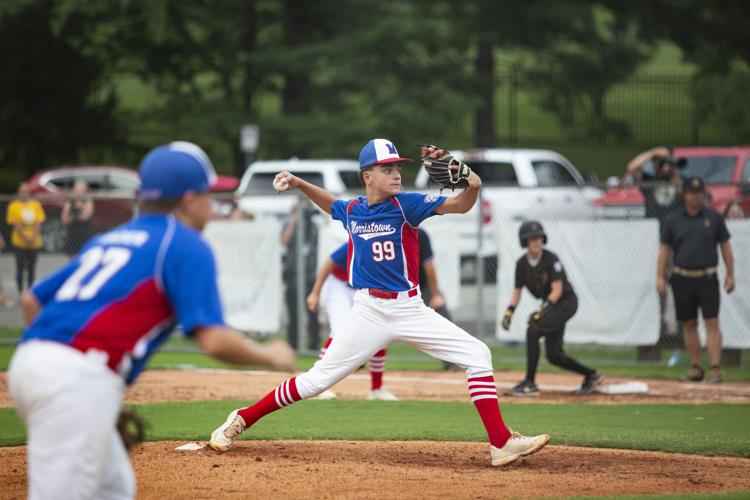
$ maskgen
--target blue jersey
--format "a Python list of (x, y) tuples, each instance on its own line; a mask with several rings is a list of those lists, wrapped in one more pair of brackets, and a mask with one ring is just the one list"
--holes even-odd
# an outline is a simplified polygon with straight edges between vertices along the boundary
[(168, 337), (178, 321), (188, 335), (198, 326), (224, 325), (217, 285), (213, 254), (198, 232), (184, 225), (171, 215), (147, 214), (89, 241), (81, 251), (69, 264), (36, 285), (31, 290), (43, 306), (40, 313), (26, 330), (20, 342), (36, 339), (60, 342), (86, 353), (105, 356), (109, 367), (124, 378), (127, 383), (132, 383), (145, 365), (148, 358)]
[(348, 243), (344, 243), (331, 254), (330, 258), (334, 264), (334, 267), (331, 274), (338, 279), (348, 283), (347, 263), (348, 247)]
[(356, 288), (374, 288), (397, 292), (411, 289), (419, 285), (419, 247), (417, 227), (422, 221), (433, 215), (435, 210), (445, 201), (446, 197), (414, 193), (401, 193), (369, 207), (366, 198), (359, 198), (347, 201), (339, 200), (333, 203), (331, 213), (333, 218), (342, 222), (349, 235), (347, 266), (349, 284)]

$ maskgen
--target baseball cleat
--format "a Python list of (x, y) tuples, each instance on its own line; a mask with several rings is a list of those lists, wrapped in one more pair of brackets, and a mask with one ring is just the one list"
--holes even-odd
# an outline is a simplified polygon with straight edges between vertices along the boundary
[(325, 390), (313, 399), (322, 400), (332, 400), (337, 398), (337, 394), (334, 391), (330, 390)]
[(680, 378), (680, 381), (687, 382), (699, 382), (703, 380), (705, 374), (701, 366), (693, 365), (688, 371), (687, 373)]
[(396, 401), (400, 399), (391, 392), (391, 391), (384, 387), (379, 388), (371, 391), (368, 395), (368, 400)]
[(238, 413), (239, 408), (230, 413), (225, 422), (212, 433), (209, 443), (209, 447), (221, 453), (226, 452), (232, 445), (235, 439), (246, 430), (246, 424), (244, 420)]
[(534, 436), (524, 436), (516, 432), (511, 432), (511, 437), (501, 449), (491, 445), (491, 462), (492, 466), (497, 466), (508, 465), (520, 458), (534, 453), (540, 450), (549, 442), (550, 436), (545, 434)]
[(708, 376), (705, 380), (709, 383), (723, 383), (724, 381), (721, 369), (719, 365), (715, 365), (710, 368)]
[(604, 376), (596, 372), (591, 375), (585, 377), (583, 382), (581, 386), (573, 394), (580, 395), (585, 395), (589, 394), (593, 392), (597, 386), (601, 385), (604, 381)]
[(540, 395), (540, 392), (537, 386), (532, 382), (524, 380), (524, 381), (520, 383), (511, 389), (506, 391), (506, 395), (521, 397), (536, 397)]

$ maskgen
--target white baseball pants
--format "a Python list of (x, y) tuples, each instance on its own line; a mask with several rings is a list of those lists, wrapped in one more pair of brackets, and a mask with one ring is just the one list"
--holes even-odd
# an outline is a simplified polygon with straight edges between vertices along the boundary
[(356, 290), (336, 277), (329, 275), (324, 284), (321, 291), (321, 301), (329, 323), (329, 337), (333, 338), (338, 330), (341, 329), (348, 317), (353, 304), (353, 300)]
[(29, 499), (133, 499), (136, 491), (135, 477), (127, 453), (115, 427), (123, 397), (124, 381), (109, 369), (101, 359), (56, 342), (30, 341), (19, 346), (12, 359), (8, 375), (9, 389), (17, 410), (27, 429)]
[(486, 345), (425, 305), (420, 294), (409, 298), (405, 292), (400, 293), (398, 299), (383, 299), (370, 296), (367, 290), (357, 290), (353, 305), (347, 318), (342, 324), (326, 353), (309, 371), (296, 377), (296, 385), (301, 398), (314, 397), (332, 386), (365, 363), (376, 352), (394, 342), (404, 342), (435, 358), (464, 367), (468, 377), (479, 377), (492, 375), (491, 353)]

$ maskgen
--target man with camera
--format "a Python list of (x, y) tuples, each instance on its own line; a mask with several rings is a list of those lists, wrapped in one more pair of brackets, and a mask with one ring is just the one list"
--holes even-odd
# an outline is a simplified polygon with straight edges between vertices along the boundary
[[(626, 173), (632, 176), (644, 197), (645, 213), (645, 218), (657, 218), (660, 226), (670, 213), (681, 208), (682, 178), (676, 170), (685, 166), (688, 162), (683, 158), (677, 159), (673, 157), (669, 149), (663, 146), (653, 148), (639, 154), (628, 164)], [(639, 346), (638, 353), (639, 359), (659, 359), (659, 347), (665, 344), (676, 348), (680, 347), (679, 331), (675, 316), (675, 311), (669, 296), (669, 290), (665, 287), (659, 291), (660, 331), (658, 346)], [(668, 283), (671, 275), (671, 259), (667, 260), (664, 270), (663, 280)], [(677, 348), (669, 361), (669, 366), (677, 364), (681, 357)], [(653, 174), (644, 171), (644, 167), (650, 161), (653, 167)]]
[[(680, 207), (681, 203), (680, 198), (682, 187), (682, 178), (676, 170), (685, 166), (688, 161), (684, 158), (675, 159), (667, 147), (656, 147), (639, 154), (628, 164), (626, 173), (631, 175), (637, 183), (642, 194), (643, 194), (647, 218), (657, 218), (661, 224), (670, 212)], [(644, 167), (649, 160), (654, 165), (654, 175), (644, 171)]]

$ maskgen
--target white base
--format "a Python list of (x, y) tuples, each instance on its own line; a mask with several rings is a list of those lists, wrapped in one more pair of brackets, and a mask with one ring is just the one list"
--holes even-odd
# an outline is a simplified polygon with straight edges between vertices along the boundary
[(196, 442), (189, 442), (174, 449), (177, 451), (197, 451), (203, 449), (208, 445), (206, 443)]
[(609, 394), (644, 394), (649, 392), (648, 384), (638, 381), (616, 384), (608, 384), (596, 387), (595, 391), (600, 393)]

